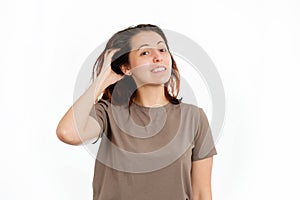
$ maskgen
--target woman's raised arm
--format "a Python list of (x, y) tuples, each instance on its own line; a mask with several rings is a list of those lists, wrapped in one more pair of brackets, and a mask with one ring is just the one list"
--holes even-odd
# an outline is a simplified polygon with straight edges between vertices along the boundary
[(114, 83), (120, 80), (123, 76), (117, 74), (111, 70), (111, 61), (112, 57), (117, 50), (110, 50), (105, 52), (103, 65), (100, 74), (90, 86), (68, 110), (59, 122), (56, 131), (57, 137), (62, 141), (68, 144), (75, 145), (79, 145), (86, 141), (96, 137), (100, 134), (101, 128), (98, 122), (94, 118), (90, 116), (91, 109), (98, 98), (105, 89), (105, 88)]

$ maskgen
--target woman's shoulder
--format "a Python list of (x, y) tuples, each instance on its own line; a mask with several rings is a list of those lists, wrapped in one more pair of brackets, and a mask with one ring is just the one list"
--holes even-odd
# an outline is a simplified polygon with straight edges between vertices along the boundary
[(201, 111), (203, 111), (203, 108), (197, 105), (190, 103), (185, 102), (181, 102), (180, 105), (182, 109), (184, 109), (198, 112)]

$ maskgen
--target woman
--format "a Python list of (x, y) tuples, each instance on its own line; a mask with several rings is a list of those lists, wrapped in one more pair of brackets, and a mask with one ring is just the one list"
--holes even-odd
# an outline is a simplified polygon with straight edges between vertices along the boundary
[(176, 63), (169, 50), (167, 40), (162, 30), (158, 26), (147, 24), (141, 24), (118, 32), (108, 41), (105, 48), (96, 61), (93, 72), (93, 83), (65, 114), (59, 123), (57, 129), (57, 135), (60, 140), (68, 144), (77, 145), (96, 139), (93, 144), (102, 138), (96, 159), (93, 183), (93, 200), (100, 200), (114, 199), (119, 200), (135, 199), (139, 200), (158, 199), (181, 200), (187, 199), (200, 200), (211, 200), (211, 176), (213, 156), (217, 154), (207, 118), (202, 108), (181, 102), (177, 97), (179, 91), (180, 77)]

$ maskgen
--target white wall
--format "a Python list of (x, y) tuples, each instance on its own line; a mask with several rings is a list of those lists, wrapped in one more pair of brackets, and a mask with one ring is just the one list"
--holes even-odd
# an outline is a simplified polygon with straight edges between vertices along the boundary
[(90, 1), (44, 1), (3, 0), (0, 4), (1, 35), (0, 40), (0, 76), (1, 144), (0, 199), (41, 199), (72, 200), (92, 199), (92, 183), (94, 160), (84, 148), (71, 146), (62, 143), (56, 138), (55, 131), (58, 121), (73, 102), (73, 93), (75, 81), (85, 59), (97, 46), (109, 38), (113, 33), (128, 26), (143, 23), (152, 23), (183, 34), (195, 41), (206, 51), (216, 65), (225, 87), (226, 99), (226, 119), (222, 134), (217, 144), (218, 154), (214, 159), (213, 178), (213, 191), (214, 199), (231, 200), (300, 199), (297, 184), (299, 177), (298, 146), (299, 133), (297, 125), (299, 117), (299, 97), (297, 87), (299, 83), (299, 48), (300, 44), (299, 33), (299, 2), (290, 0), (280, 1), (263, 0), (241, 1), (179, 1), (180, 3), (164, 1)]

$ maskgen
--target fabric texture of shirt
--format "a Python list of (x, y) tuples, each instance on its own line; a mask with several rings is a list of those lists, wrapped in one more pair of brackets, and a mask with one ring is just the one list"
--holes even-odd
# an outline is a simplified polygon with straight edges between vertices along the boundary
[(192, 191), (191, 182), (191, 169), (193, 161), (204, 159), (213, 156), (217, 154), (209, 122), (203, 109), (191, 104), (184, 103), (176, 104), (169, 103), (159, 107), (144, 107), (133, 102), (130, 107), (113, 105), (109, 101), (101, 99), (93, 108), (90, 115), (97, 120), (101, 128), (99, 136), (95, 142), (100, 142), (100, 144), (95, 162), (93, 182), (93, 200), (187, 200), (191, 200)]

